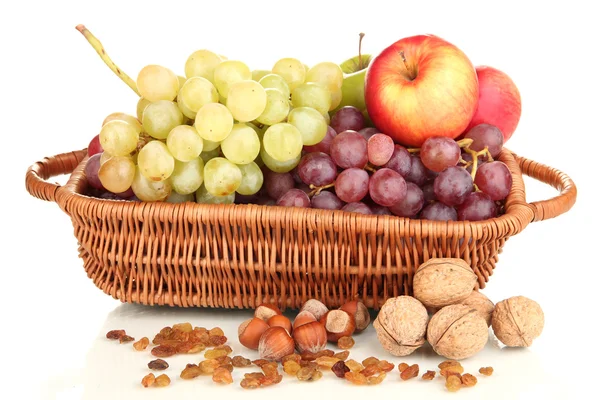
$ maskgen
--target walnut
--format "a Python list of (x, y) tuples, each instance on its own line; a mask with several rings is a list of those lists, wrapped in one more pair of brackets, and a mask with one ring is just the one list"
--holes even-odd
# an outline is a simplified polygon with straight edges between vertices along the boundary
[(515, 296), (497, 303), (492, 318), (492, 327), (495, 334), (499, 340), (507, 346), (518, 347), (527, 347), (531, 345), (534, 339), (540, 335), (544, 326), (544, 315), (540, 305), (536, 302), (523, 296)]
[(401, 296), (388, 299), (383, 306), (373, 324), (379, 340), (381, 344), (387, 351), (396, 356), (403, 356), (408, 355), (424, 344), (424, 338), (427, 326), (428, 316), (426, 309), (419, 301), (412, 297), (408, 296)]
[(458, 304), (466, 305), (477, 310), (478, 314), (482, 316), (486, 321), (488, 328), (491, 324), (492, 318), (492, 314), (494, 310), (494, 304), (488, 297), (481, 293), (477, 291), (473, 291), (467, 298), (459, 302)]
[(472, 293), (477, 281), (477, 277), (469, 266), (464, 260), (456, 258), (437, 258), (428, 260), (419, 267), (415, 273), (413, 279), (413, 289), (414, 297), (423, 303), (426, 307), (438, 308), (457, 303), (465, 299)]
[(427, 333), (427, 338), (436, 353), (449, 359), (458, 360), (470, 357), (480, 351), (485, 345), (488, 339), (488, 328), (486, 322), (478, 313), (476, 309), (463, 305), (456, 304), (444, 307), (433, 316), (428, 324)]

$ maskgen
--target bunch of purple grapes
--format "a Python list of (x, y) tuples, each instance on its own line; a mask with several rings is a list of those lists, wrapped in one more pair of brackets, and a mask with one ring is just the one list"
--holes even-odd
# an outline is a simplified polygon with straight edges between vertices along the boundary
[[(485, 124), (473, 127), (464, 137), (473, 141), (462, 149), (456, 141), (443, 137), (433, 137), (426, 140), (420, 150), (411, 152), (396, 143), (388, 136), (371, 127), (367, 127), (362, 113), (354, 107), (344, 107), (333, 116), (325, 139), (316, 145), (304, 148), (304, 155), (296, 168), (289, 173), (277, 173), (266, 170), (263, 191), (270, 199), (259, 198), (257, 202), (262, 204), (350, 211), (365, 214), (383, 214), (442, 221), (457, 220), (477, 221), (495, 217), (501, 213), (503, 200), (507, 197), (512, 185), (512, 178), (508, 167), (503, 163), (492, 159), (499, 155), (503, 145), (503, 135), (497, 127)], [(256, 202), (251, 199), (239, 198), (240, 202)]]

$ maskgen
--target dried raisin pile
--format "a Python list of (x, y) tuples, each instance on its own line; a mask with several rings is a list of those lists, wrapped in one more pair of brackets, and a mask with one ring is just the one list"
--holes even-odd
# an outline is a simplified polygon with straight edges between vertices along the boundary
[(345, 378), (346, 373), (351, 371), (349, 367), (346, 365), (344, 361), (340, 360), (333, 365), (331, 369), (338, 378)]

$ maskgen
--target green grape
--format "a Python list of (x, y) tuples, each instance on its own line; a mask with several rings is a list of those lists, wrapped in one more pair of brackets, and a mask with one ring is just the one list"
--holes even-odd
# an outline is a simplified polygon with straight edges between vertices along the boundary
[(184, 77), (180, 75), (177, 75), (178, 80), (179, 84), (179, 88), (181, 89), (181, 88), (185, 83), (187, 79), (187, 78)]
[(116, 120), (124, 121), (132, 125), (137, 130), (138, 134), (142, 132), (142, 126), (140, 122), (137, 118), (127, 114), (119, 112), (115, 112), (106, 117), (102, 124), (102, 126), (111, 121)]
[(216, 148), (216, 149), (209, 151), (203, 151), (200, 155), (200, 159), (201, 157), (205, 164), (207, 162), (211, 159), (220, 156), (220, 152), (219, 148)]
[(120, 120), (114, 120), (105, 124), (102, 128), (99, 135), (100, 143), (104, 151), (114, 156), (124, 156), (129, 154), (136, 149), (139, 137), (139, 133), (135, 127), (127, 122)]
[(340, 66), (332, 62), (322, 62), (315, 65), (308, 70), (306, 77), (306, 82), (313, 82), (318, 83), (324, 86), (332, 93), (337, 90), (341, 90), (343, 82), (344, 76)]
[(171, 154), (175, 159), (183, 162), (187, 162), (198, 157), (203, 149), (203, 139), (198, 134), (195, 128), (185, 125), (181, 125), (174, 128), (169, 134), (166, 141), (167, 148)]
[(227, 60), (220, 63), (214, 71), (214, 83), (219, 93), (223, 97), (227, 97), (229, 91), (230, 85), (236, 82), (252, 79), (252, 73), (247, 65), (240, 61)]
[(195, 192), (203, 183), (204, 169), (204, 161), (198, 157), (188, 162), (175, 161), (175, 167), (170, 178), (173, 190), (180, 194), (190, 194)]
[(215, 142), (219, 142), (225, 139), (230, 133), (233, 126), (233, 116), (226, 106), (218, 103), (210, 103), (203, 106), (198, 112), (195, 121), (195, 127), (198, 133), (203, 139)]
[(193, 193), (191, 194), (184, 195), (180, 194), (175, 191), (172, 191), (169, 196), (165, 199), (165, 202), (169, 203), (178, 204), (188, 202), (193, 202), (195, 201), (195, 197)]
[(222, 62), (222, 57), (208, 50), (198, 50), (190, 55), (185, 64), (185, 73), (187, 78), (196, 77), (203, 77), (213, 83), (214, 72), (215, 68)]
[(174, 167), (174, 159), (167, 147), (162, 141), (155, 140), (148, 143), (139, 151), (138, 158), (138, 166), (143, 175), (147, 178), (153, 181), (162, 181), (168, 179), (172, 174)]
[(122, 156), (116, 156), (111, 158), (101, 165), (98, 171), (98, 177), (104, 188), (113, 193), (120, 193), (124, 192), (130, 188), (135, 175), (135, 166), (131, 158)]
[(260, 152), (260, 159), (268, 169), (274, 172), (283, 173), (289, 172), (295, 168), (299, 163), (301, 159), (301, 153), (297, 155), (298, 156), (293, 159), (285, 162), (281, 162), (274, 159), (265, 151), (263, 146)]
[(326, 88), (316, 83), (305, 83), (300, 85), (292, 91), (292, 105), (295, 107), (312, 107), (322, 114), (327, 114), (331, 105), (331, 94)]
[(292, 58), (283, 58), (276, 62), (272, 69), (273, 73), (282, 76), (288, 84), (290, 90), (294, 89), (305, 81), (306, 72), (305, 67), (299, 60)]
[(327, 131), (327, 122), (323, 115), (313, 108), (307, 107), (293, 108), (288, 117), (288, 122), (296, 127), (302, 135), (303, 144), (306, 146), (310, 146), (315, 145), (320, 142), (325, 138)]
[(140, 171), (139, 166), (136, 170), (134, 178), (131, 187), (136, 197), (143, 201), (161, 201), (167, 198), (173, 189), (169, 180), (159, 181), (152, 181), (146, 178)]
[(301, 133), (295, 126), (288, 123), (279, 123), (269, 127), (265, 132), (263, 139), (263, 147), (270, 156), (276, 160), (282, 162), (289, 161), (295, 158), (301, 153), (303, 145), (303, 138)]
[(253, 161), (258, 155), (260, 151), (260, 140), (256, 132), (250, 126), (240, 123), (234, 125), (229, 136), (221, 142), (221, 149), (225, 157), (230, 161), (236, 164), (247, 164)]
[(185, 84), (181, 88), (177, 97), (177, 103), (183, 114), (188, 118), (195, 119), (198, 110), (205, 104), (218, 102), (218, 92), (212, 83), (206, 79), (201, 77), (194, 77), (187, 80)]
[(336, 89), (338, 90), (332, 91), (330, 92), (331, 96), (331, 105), (328, 111), (332, 111), (336, 109), (341, 103), (343, 95), (341, 89)]
[(284, 121), (289, 112), (289, 101), (278, 89), (266, 89), (267, 102), (264, 110), (261, 115), (256, 118), (258, 122), (264, 125), (272, 125)]
[(218, 151), (220, 144), (220, 142), (215, 142), (204, 139), (203, 140), (203, 152)]
[(143, 113), (147, 105), (151, 103), (150, 101), (144, 98), (140, 98), (137, 103), (136, 112), (137, 117), (139, 121), (142, 121), (143, 117)]
[(100, 160), (100, 165), (102, 165), (107, 161), (113, 157), (111, 154), (106, 151), (104, 151), (101, 153)]
[(200, 204), (233, 204), (235, 199), (235, 192), (224, 196), (215, 196), (207, 191), (203, 184), (196, 192), (196, 202)]
[(240, 170), (237, 165), (226, 159), (221, 157), (216, 157), (206, 162), (204, 169), (204, 185), (209, 193), (215, 196), (225, 196), (233, 193), (237, 190), (241, 183), (242, 175)]
[(252, 80), (259, 82), (258, 81), (264, 76), (273, 73), (269, 70), (253, 70), (252, 73)]
[(263, 184), (264, 177), (262, 172), (259, 166), (256, 163), (252, 162), (251, 163), (244, 165), (237, 166), (240, 168), (242, 175), (242, 180), (240, 185), (237, 190), (238, 193), (244, 195), (251, 195), (257, 193), (261, 188)]
[(242, 122), (248, 122), (256, 119), (265, 109), (267, 98), (265, 90), (259, 83), (251, 80), (241, 81), (231, 84), (226, 102), (226, 106), (230, 111), (235, 120)]
[(283, 77), (279, 75), (273, 74), (272, 73), (267, 75), (260, 79), (259, 83), (266, 89), (276, 89), (280, 91), (286, 99), (290, 99), (290, 89), (287, 83)]
[(162, 100), (148, 104), (144, 110), (142, 121), (143, 128), (151, 137), (158, 139), (166, 139), (170, 131), (183, 123), (183, 116), (175, 102)]
[(179, 81), (177, 75), (167, 68), (157, 65), (147, 65), (139, 72), (137, 79), (137, 86), (140, 96), (152, 102), (163, 100), (171, 101), (175, 99), (179, 90)]

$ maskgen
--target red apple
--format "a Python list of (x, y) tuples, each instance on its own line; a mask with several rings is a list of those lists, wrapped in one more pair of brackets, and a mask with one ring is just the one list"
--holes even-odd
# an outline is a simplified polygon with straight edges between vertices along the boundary
[(503, 134), (504, 140), (504, 144), (512, 136), (518, 124), (521, 114), (521, 101), (520, 94), (516, 86), (510, 77), (503, 72), (494, 68), (487, 66), (478, 66), (476, 70), (479, 83), (479, 97), (478, 106), (474, 116), (466, 131), (477, 125), (484, 123), (498, 127)]
[(369, 116), (380, 131), (389, 135), (396, 141), (407, 146), (420, 146), (428, 137), (439, 136), (455, 138), (464, 132), (476, 110), (479, 90), (475, 69), (465, 54), (454, 45), (438, 37), (430, 35), (420, 35), (402, 39), (391, 45), (373, 59), (368, 69), (365, 84), (365, 99)]

